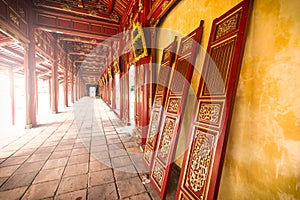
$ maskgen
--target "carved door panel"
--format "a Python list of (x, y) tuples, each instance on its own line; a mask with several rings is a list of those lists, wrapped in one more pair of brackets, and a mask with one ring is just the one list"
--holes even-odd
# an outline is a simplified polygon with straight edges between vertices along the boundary
[(174, 53), (176, 50), (176, 36), (174, 40), (174, 41), (168, 46), (163, 50), (162, 59), (156, 88), (153, 106), (151, 113), (150, 121), (149, 126), (143, 158), (147, 167), (150, 168), (153, 152), (156, 146), (157, 140), (157, 135), (160, 127), (162, 112), (163, 114), (163, 108), (167, 91), (172, 65), (174, 58)]
[(179, 182), (179, 187), (177, 194), (177, 199), (217, 199), (218, 186), (221, 175), (223, 157), (225, 152), (234, 101), (239, 75), (247, 29), (248, 20), (251, 12), (251, 0), (247, 0), (242, 2), (232, 9), (213, 21), (210, 37), (207, 50), (207, 55), (204, 64), (196, 101), (189, 135), (188, 148), (185, 154)]
[(161, 127), (159, 132), (158, 139), (150, 169), (150, 180), (161, 198), (164, 199), (166, 193), (167, 185), (170, 175), (173, 159), (175, 152), (177, 140), (177, 136), (180, 129), (182, 115), (184, 111), (186, 99), (188, 91), (194, 68), (195, 60), (200, 39), (202, 35), (203, 21), (201, 21), (200, 26), (187, 36), (181, 39), (180, 45), (175, 65), (175, 68), (172, 72), (170, 83), (165, 102), (165, 112), (162, 117)]

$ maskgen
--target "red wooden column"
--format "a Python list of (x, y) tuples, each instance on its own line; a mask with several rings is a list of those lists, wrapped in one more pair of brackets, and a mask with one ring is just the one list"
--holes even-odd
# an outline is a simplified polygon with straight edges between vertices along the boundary
[(72, 71), (70, 75), (70, 83), (71, 83), (70, 85), (71, 89), (70, 87), (71, 98), (71, 102), (74, 103), (74, 79), (73, 68)]
[(37, 73), (35, 73), (35, 87), (36, 101), (36, 114), (38, 114), (38, 93), (39, 95), (38, 90), (38, 80)]
[[(24, 63), (25, 84), (26, 108), (26, 121), (25, 128), (31, 128), (36, 125), (36, 90), (35, 85), (36, 83), (35, 78), (36, 74), (35, 73), (36, 69), (35, 58), (35, 45), (33, 44), (29, 44), (27, 48), (25, 46)], [(30, 41), (34, 41), (34, 38), (33, 40)]]
[(64, 77), (64, 106), (67, 107), (68, 107), (68, 67), (66, 67)]
[(51, 96), (52, 102), (51, 100), (51, 105), (52, 113), (57, 113), (58, 111), (58, 80), (57, 78), (58, 74), (58, 70), (57, 53), (57, 41), (55, 37), (54, 52), (54, 60), (52, 68), (52, 73), (51, 80), (52, 78)]
[(51, 97), (51, 78), (49, 78), (48, 81), (48, 86), (49, 92), (48, 90), (49, 94), (49, 105), (51, 109), (51, 100), (52, 102)]
[(76, 74), (76, 78), (75, 89), (75, 98), (77, 102), (78, 100), (79, 93), (78, 90), (78, 78)]
[(12, 125), (15, 125), (15, 105), (14, 90), (14, 74), (12, 68), (9, 69), (10, 81), (10, 90), (11, 102), (12, 120)]
[(81, 92), (82, 88), (81, 87), (81, 80), (79, 78), (78, 85), (78, 89), (79, 99), (82, 97), (81, 94), (82, 96)]
[(35, 29), (33, 28), (33, 24), (34, 14), (32, 9), (29, 9), (28, 18), (29, 19), (28, 24), (28, 38), (31, 42), (24, 45), (24, 67), (25, 83), (26, 111), (26, 121), (25, 128), (31, 128), (36, 125), (36, 101), (37, 103), (36, 94), (36, 86), (35, 88), (36, 80), (36, 69), (35, 48), (35, 40), (34, 35)]
[(114, 77), (112, 81), (112, 109), (116, 109), (116, 78)]

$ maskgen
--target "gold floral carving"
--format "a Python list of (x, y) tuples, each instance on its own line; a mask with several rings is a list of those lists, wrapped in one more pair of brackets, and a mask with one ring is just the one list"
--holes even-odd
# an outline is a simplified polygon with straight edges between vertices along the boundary
[(168, 119), (167, 119), (163, 130), (161, 143), (160, 144), (160, 149), (158, 153), (162, 158), (167, 158), (167, 157), (169, 154), (170, 149), (171, 145), (172, 135), (174, 127), (174, 120)]
[(98, 13), (94, 10), (89, 10), (89, 15), (94, 16), (98, 15), (96, 14)]
[(17, 17), (18, 16), (16, 16), (11, 13), (10, 12), (9, 17), (11, 21), (12, 22), (17, 26), (19, 26), (19, 21)]
[(154, 114), (150, 128), (148, 140), (148, 144), (151, 144), (149, 145), (154, 146), (154, 144), (153, 144), (155, 136), (157, 132), (158, 122), (159, 122), (158, 119), (158, 114), (156, 111)]
[(228, 19), (223, 22), (217, 26), (216, 36), (215, 38), (217, 39), (228, 33), (233, 30), (237, 28), (238, 18), (238, 16), (240, 15), (236, 14), (235, 15)]
[(19, 13), (22, 18), (25, 18), (25, 13), (24, 8), (20, 7), (19, 9)]
[(202, 103), (200, 107), (199, 113), (199, 117), (198, 120), (200, 121), (204, 121), (216, 123), (219, 121), (221, 105), (219, 104)]
[(191, 160), (189, 168), (190, 169), (187, 175), (189, 180), (185, 183), (195, 192), (197, 192), (201, 190), (205, 184), (208, 175), (209, 167), (211, 160), (210, 161), (211, 151), (211, 147), (209, 139), (206, 136), (198, 134), (201, 132), (198, 129), (196, 132), (196, 137), (194, 147), (192, 152), (191, 153)]
[(145, 152), (144, 153), (144, 157), (147, 162), (150, 163), (150, 159), (152, 155), (152, 153), (150, 149), (146, 148)]
[(111, 69), (109, 66), (107, 72), (109, 80), (112, 80), (112, 76)]
[(167, 110), (171, 112), (177, 112), (178, 110), (179, 103), (179, 99), (171, 99), (169, 103), (168, 108)]
[(113, 12), (110, 16), (112, 20), (113, 20), (118, 23), (119, 22), (119, 18), (117, 14)]
[(114, 66), (114, 72), (115, 74), (119, 74), (120, 72), (120, 70), (118, 60), (117, 58), (114, 58), (114, 62), (113, 60)]
[(155, 107), (159, 107), (162, 106), (162, 98), (160, 97), (155, 99), (155, 104), (154, 102)]
[(71, 9), (69, 5), (68, 4), (64, 4), (63, 7), (63, 9), (67, 11), (71, 11)]
[(169, 1), (164, 1), (164, 3), (163, 3), (161, 8), (163, 12), (165, 9), (166, 9), (169, 3)]
[(159, 186), (160, 188), (162, 185), (164, 175), (164, 173), (163, 169), (157, 166), (157, 164), (155, 164), (152, 177), (153, 177), (156, 182)]
[(150, 20), (150, 25), (154, 27), (156, 27), (160, 19), (158, 18), (156, 18), (156, 19), (152, 17)]
[(171, 54), (170, 51), (165, 51), (163, 60), (165, 60), (169, 59)]

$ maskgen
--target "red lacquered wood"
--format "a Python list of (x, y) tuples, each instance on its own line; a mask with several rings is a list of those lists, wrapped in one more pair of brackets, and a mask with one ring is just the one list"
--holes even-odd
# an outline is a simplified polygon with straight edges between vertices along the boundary
[(244, 46), (247, 32), (247, 27), (251, 12), (252, 0), (245, 0), (218, 18), (213, 21), (210, 38), (207, 49), (207, 55), (205, 59), (193, 114), (193, 120), (190, 129), (187, 146), (187, 151), (185, 152), (184, 159), (177, 191), (177, 199), (217, 199), (218, 191), (223, 164), (224, 157), (232, 113), (243, 53)]

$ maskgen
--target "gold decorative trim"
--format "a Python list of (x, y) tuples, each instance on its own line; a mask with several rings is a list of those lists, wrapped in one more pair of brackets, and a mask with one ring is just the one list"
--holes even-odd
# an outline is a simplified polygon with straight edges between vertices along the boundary
[(169, 1), (164, 1), (164, 2), (161, 7), (162, 11), (164, 11), (167, 7), (169, 3)]
[(133, 29), (131, 34), (132, 38), (132, 44), (135, 61), (136, 62), (140, 60), (142, 58), (148, 56), (144, 34), (142, 27), (142, 26), (138, 21), (137, 23), (133, 23)]
[(217, 29), (215, 39), (217, 39), (228, 33), (233, 30), (235, 30), (237, 27), (239, 14), (238, 13), (228, 19), (224, 21), (217, 26)]
[(220, 116), (221, 106), (220, 104), (203, 103), (200, 105), (198, 121), (203, 121), (215, 123), (218, 123)]
[(191, 154), (191, 161), (189, 169), (188, 178), (186, 183), (188, 187), (189, 187), (195, 192), (199, 192), (203, 187), (204, 186), (208, 176), (209, 168), (211, 160), (211, 147), (209, 139), (205, 136), (204, 135), (200, 135), (200, 130), (197, 130), (195, 135), (196, 137), (195, 141), (196, 139), (195, 145)]
[(157, 163), (155, 163), (153, 172), (152, 176), (155, 181), (157, 184), (159, 188), (161, 188), (163, 181), (164, 176), (164, 172), (162, 168), (158, 166), (157, 167)]
[(10, 21), (14, 23), (15, 25), (19, 27), (19, 22), (18, 17), (14, 15), (11, 13), (9, 15)]
[(114, 64), (114, 73), (116, 74), (120, 74), (120, 69), (118, 61), (117, 57), (116, 59), (115, 57), (113, 62)]

